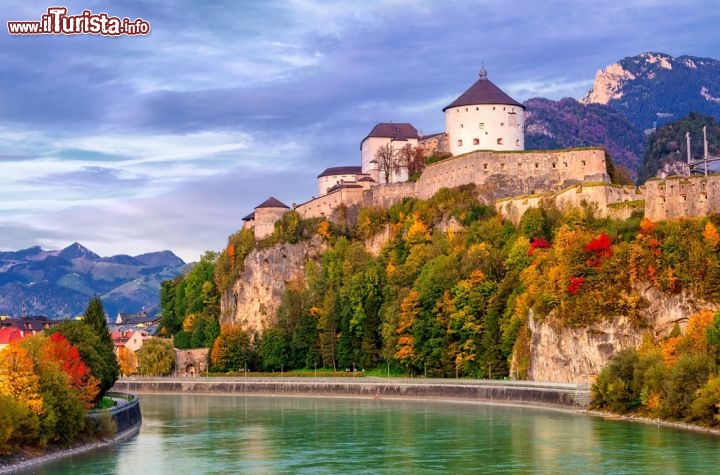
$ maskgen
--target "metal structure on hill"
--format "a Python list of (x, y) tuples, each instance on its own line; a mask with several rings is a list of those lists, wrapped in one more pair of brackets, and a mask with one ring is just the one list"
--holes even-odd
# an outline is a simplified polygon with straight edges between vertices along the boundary
[(704, 173), (705, 176), (708, 176), (709, 164), (716, 163), (720, 163), (720, 157), (714, 156), (710, 156), (708, 152), (707, 131), (706, 132), (707, 127), (703, 126), (703, 136), (704, 150), (703, 157), (699, 159), (693, 159), (691, 148), (691, 137), (690, 132), (686, 132), (687, 158), (687, 163), (690, 170), (690, 174), (697, 174)]

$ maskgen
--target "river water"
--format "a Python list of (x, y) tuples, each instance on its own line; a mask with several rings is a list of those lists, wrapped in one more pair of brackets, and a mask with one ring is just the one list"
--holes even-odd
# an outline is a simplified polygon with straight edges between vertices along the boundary
[(720, 466), (720, 437), (668, 428), (593, 417), (581, 414), (558, 411), (452, 402), (259, 396), (141, 395), (143, 426), (138, 436), (114, 447), (98, 450), (33, 469), (32, 474), (156, 474), (301, 473), (596, 473), (631, 474), (714, 473)]

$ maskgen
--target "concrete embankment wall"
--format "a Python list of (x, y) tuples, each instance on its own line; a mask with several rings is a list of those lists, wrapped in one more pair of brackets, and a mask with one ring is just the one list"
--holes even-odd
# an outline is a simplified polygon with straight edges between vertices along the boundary
[(115, 386), (116, 390), (134, 393), (183, 393), (255, 395), (259, 394), (382, 398), (413, 398), (457, 400), (511, 404), (526, 404), (574, 409), (586, 409), (589, 402), (589, 390), (585, 387), (576, 385), (529, 382), (507, 381), (435, 380), (416, 379), (412, 380), (384, 380), (380, 378), (342, 378), (338, 380), (326, 378), (272, 378), (238, 378), (156, 379), (126, 379), (118, 381)]

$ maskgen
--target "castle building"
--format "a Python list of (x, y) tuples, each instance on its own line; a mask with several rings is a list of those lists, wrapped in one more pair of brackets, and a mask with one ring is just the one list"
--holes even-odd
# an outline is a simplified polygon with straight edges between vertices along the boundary
[(284, 213), (291, 209), (287, 206), (272, 196), (265, 201), (254, 208), (254, 212), (244, 217), (243, 229), (250, 228), (254, 228), (254, 234), (257, 239), (262, 239), (272, 234), (274, 230), (274, 226), (275, 222), (281, 219)]
[(479, 79), (467, 90), (454, 101), (443, 109), (445, 115), (447, 140), (450, 151), (454, 156), (478, 150), (511, 151), (524, 151), (524, 112), (525, 106), (511, 98), (488, 79), (486, 70), (481, 68)]
[[(378, 123), (361, 142), (361, 169), (363, 174), (367, 174), (379, 184), (403, 182), (408, 180), (408, 172), (407, 167), (397, 166), (397, 152), (407, 145), (417, 148), (419, 137), (417, 129), (409, 123)], [(390, 165), (378, 159), (378, 151), (386, 147), (394, 152), (394, 159), (395, 165)]]
[(362, 168), (359, 166), (339, 166), (327, 168), (318, 177), (319, 196), (327, 194), (329, 190), (338, 185), (345, 183), (356, 183), (362, 176)]

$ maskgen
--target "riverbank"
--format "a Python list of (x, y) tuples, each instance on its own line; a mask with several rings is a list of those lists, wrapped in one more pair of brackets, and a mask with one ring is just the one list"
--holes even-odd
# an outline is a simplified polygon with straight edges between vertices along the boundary
[(716, 436), (720, 436), (720, 429), (701, 426), (684, 422), (670, 421), (654, 418), (656, 419), (630, 414), (618, 414), (587, 409), (586, 413), (591, 416), (602, 418), (615, 421), (624, 421), (649, 425), (653, 425), (659, 427), (671, 428), (695, 432), (705, 433)]
[(287, 395), (338, 397), (363, 397), (377, 399), (421, 399), (454, 400), (503, 404), (516, 404), (577, 410), (586, 410), (589, 403), (589, 388), (573, 384), (514, 381), (445, 379), (409, 378), (379, 378), (375, 377), (353, 378), (304, 378), (282, 377), (275, 378), (257, 377), (212, 378), (197, 377), (193, 378), (126, 378), (117, 381), (114, 390), (133, 393), (179, 393), (257, 395)]
[(107, 393), (116, 400), (116, 407), (110, 409), (89, 411), (88, 415), (92, 418), (108, 416), (113, 419), (117, 427), (117, 433), (112, 437), (108, 437), (98, 440), (81, 444), (68, 448), (47, 448), (42, 455), (35, 455), (27, 453), (20, 454), (5, 461), (0, 461), (0, 474), (11, 473), (47, 463), (60, 459), (80, 454), (119, 443), (138, 434), (141, 428), (142, 417), (138, 398), (134, 395), (130, 397), (123, 394)]

